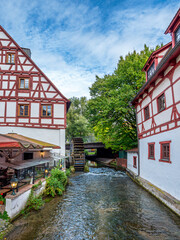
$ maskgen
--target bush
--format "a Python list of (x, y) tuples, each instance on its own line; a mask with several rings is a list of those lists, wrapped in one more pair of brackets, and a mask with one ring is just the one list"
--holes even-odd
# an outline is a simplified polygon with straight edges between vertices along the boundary
[(74, 166), (70, 166), (70, 171), (71, 173), (75, 173), (75, 170)]
[(39, 197), (34, 196), (34, 192), (32, 188), (31, 191), (31, 192), (26, 205), (26, 211), (30, 211), (31, 209), (35, 210), (39, 210), (44, 204), (44, 201), (42, 200), (42, 196), (37, 196)]
[(2, 215), (1, 211), (0, 214), (0, 218), (4, 220), (9, 220), (10, 218), (5, 210)]
[(47, 195), (51, 195), (53, 198), (56, 194), (61, 195), (62, 195), (63, 191), (64, 191), (64, 187), (62, 183), (59, 181), (58, 180), (58, 179), (50, 177), (50, 178), (47, 179), (46, 183), (46, 187), (45, 194)]
[(0, 201), (2, 201), (5, 205), (6, 200), (7, 199), (3, 198), (3, 193), (1, 193), (0, 196)]
[(55, 168), (51, 170), (51, 175), (46, 181), (46, 187), (45, 194), (47, 195), (51, 195), (53, 197), (57, 195), (62, 195), (64, 190), (65, 190), (65, 186), (67, 185), (67, 177), (66, 173), (57, 168)]
[(84, 167), (84, 172), (89, 172), (89, 167), (87, 163)]
[(59, 160), (56, 167), (57, 168), (61, 170), (62, 170), (62, 165), (63, 167), (62, 162), (62, 160)]
[(32, 191), (33, 190), (39, 189), (37, 188), (42, 185), (41, 179), (36, 185), (35, 183), (32, 187)]
[(66, 176), (69, 177), (71, 173), (69, 168), (68, 170), (67, 168), (66, 172)]
[(55, 168), (51, 170), (51, 174), (50, 178), (55, 178), (62, 183), (64, 187), (67, 185), (67, 177), (65, 173), (66, 172), (64, 172), (57, 168)]

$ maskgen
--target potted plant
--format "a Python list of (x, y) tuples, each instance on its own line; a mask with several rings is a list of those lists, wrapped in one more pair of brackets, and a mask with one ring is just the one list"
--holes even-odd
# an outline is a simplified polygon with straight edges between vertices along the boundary
[(3, 194), (1, 192), (0, 197), (0, 205), (4, 205), (5, 203), (5, 198), (3, 198)]

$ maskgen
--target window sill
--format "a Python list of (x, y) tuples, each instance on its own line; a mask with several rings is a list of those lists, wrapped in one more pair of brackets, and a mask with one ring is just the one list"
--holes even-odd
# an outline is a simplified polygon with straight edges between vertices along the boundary
[(19, 90), (25, 90), (29, 91), (31, 89), (27, 88), (19, 88)]
[(137, 166), (133, 165), (133, 167), (137, 169)]
[(155, 158), (152, 158), (148, 157), (148, 160), (155, 160)]
[(52, 116), (41, 116), (41, 118), (50, 118), (51, 120)]
[(23, 116), (19, 115), (16, 117), (22, 118), (20, 117), (25, 118), (29, 118), (29, 114), (28, 116)]
[(172, 163), (170, 160), (159, 159), (159, 162)]
[(145, 121), (146, 121), (150, 119), (150, 117), (144, 120)]
[(160, 113), (164, 111), (165, 110), (167, 109), (165, 108), (160, 111), (158, 109), (158, 113)]
[(6, 64), (11, 65), (15, 65), (15, 63), (7, 63), (6, 61)]

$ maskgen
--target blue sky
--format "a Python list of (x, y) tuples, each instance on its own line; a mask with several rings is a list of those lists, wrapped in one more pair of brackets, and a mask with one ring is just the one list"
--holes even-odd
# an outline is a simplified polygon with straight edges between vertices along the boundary
[(177, 0), (166, 0), (158, 1), (148, 0), (144, 1), (128, 0), (119, 1), (115, 0), (83, 0), (7, 0), (1, 0), (0, 17), (0, 23), (20, 46), (30, 48), (32, 53), (32, 58), (35, 62), (67, 98), (74, 96), (86, 96), (89, 98), (89, 88), (95, 80), (95, 75), (102, 76), (112, 73), (116, 67), (120, 56), (124, 56), (129, 52), (135, 50), (140, 51), (146, 42), (148, 46), (153, 47), (161, 43), (166, 43), (170, 41), (170, 36), (164, 35), (164, 32), (180, 6)]

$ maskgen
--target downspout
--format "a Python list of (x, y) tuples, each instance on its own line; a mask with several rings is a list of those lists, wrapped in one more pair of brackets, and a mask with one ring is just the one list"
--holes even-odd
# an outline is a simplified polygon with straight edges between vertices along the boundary
[[(139, 151), (140, 153), (140, 147), (138, 135), (138, 127), (136, 127), (137, 133), (138, 147), (138, 176), (140, 176), (140, 156)], [(135, 107), (136, 115), (136, 126), (138, 126), (137, 117), (137, 110)]]

